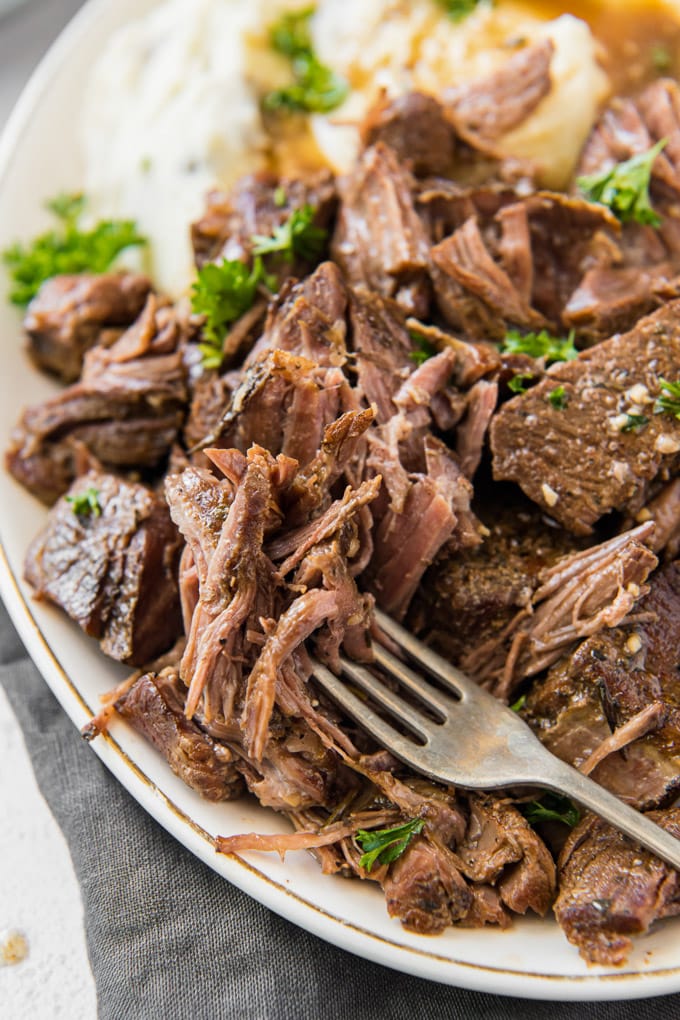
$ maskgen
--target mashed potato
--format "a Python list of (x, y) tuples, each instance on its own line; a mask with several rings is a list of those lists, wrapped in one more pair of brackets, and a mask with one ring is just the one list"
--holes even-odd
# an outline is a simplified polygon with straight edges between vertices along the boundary
[[(287, 62), (270, 51), (266, 29), (284, 10), (306, 8), (307, 0), (166, 0), (117, 33), (97, 62), (87, 89), (82, 128), (86, 168), (85, 186), (94, 216), (134, 217), (151, 242), (151, 271), (160, 286), (176, 296), (186, 289), (193, 275), (188, 224), (200, 215), (205, 192), (216, 185), (228, 188), (240, 175), (266, 165), (273, 153), (260, 116), (259, 98), (264, 91), (282, 84), (289, 72)], [(596, 62), (594, 41), (587, 24), (567, 15), (549, 23), (532, 15), (526, 6), (509, 0), (481, 4), (471, 16), (456, 25), (433, 0), (319, 0), (312, 27), (315, 48), (323, 61), (348, 78), (352, 88), (345, 106), (329, 115), (310, 118), (316, 142), (315, 158), (342, 172), (352, 166), (358, 146), (356, 125), (381, 86), (396, 94), (413, 87), (437, 94), (444, 88), (496, 70), (512, 55), (518, 42), (550, 35), (557, 47), (552, 66), (553, 89), (524, 124), (501, 140), (500, 148), (508, 154), (532, 159), (541, 167), (544, 182), (555, 187), (566, 182), (609, 84)], [(293, 134), (290, 154), (276, 149), (287, 169), (295, 163), (295, 146), (300, 144)]]

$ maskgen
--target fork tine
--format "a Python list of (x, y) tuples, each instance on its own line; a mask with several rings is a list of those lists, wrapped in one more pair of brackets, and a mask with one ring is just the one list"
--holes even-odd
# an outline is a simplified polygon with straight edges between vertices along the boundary
[(452, 707), (452, 699), (431, 685), (423, 676), (415, 674), (403, 661), (397, 658), (388, 650), (377, 642), (373, 642), (373, 650), (376, 661), (404, 687), (414, 695), (443, 721), (446, 719)]
[(376, 608), (375, 617), (379, 627), (392, 641), (406, 652), (411, 658), (437, 677), (442, 683), (461, 698), (474, 697), (480, 693), (480, 687), (440, 656), (422, 643), (383, 612)]
[(428, 740), (427, 729), (423, 726), (424, 721), (416, 708), (409, 705), (398, 695), (391, 690), (367, 669), (344, 658), (340, 658), (343, 674), (348, 676), (378, 704), (423, 740)]
[(353, 693), (348, 688), (342, 680), (316, 660), (312, 658), (312, 672), (322, 687), (347, 714), (361, 724), (382, 746), (395, 749), (399, 746), (409, 744), (413, 746), (410, 741), (405, 740), (402, 735)]

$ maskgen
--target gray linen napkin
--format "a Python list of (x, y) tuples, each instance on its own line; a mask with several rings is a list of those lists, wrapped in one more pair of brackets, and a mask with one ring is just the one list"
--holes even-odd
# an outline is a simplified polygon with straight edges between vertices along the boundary
[(97, 989), (100, 1020), (337, 1020), (414, 1020), (418, 1019), (545, 1020), (556, 1017), (571, 1020), (659, 1020), (680, 1015), (680, 995), (628, 1003), (572, 1004), (530, 1002), (464, 991), (410, 977), (349, 955), (288, 923), (246, 896), (189, 854), (136, 804), (88, 748), (29, 660), (0, 603), (0, 678), (22, 727), (38, 783), (68, 842), (83, 898), (87, 944)]

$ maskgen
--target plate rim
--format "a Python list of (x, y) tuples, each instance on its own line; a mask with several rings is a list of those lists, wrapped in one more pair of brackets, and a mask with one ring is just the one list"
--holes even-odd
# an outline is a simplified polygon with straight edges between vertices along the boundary
[[(102, 762), (148, 814), (201, 861), (252, 898), (307, 931), (352, 954), (420, 978), (469, 990), (529, 999), (567, 1001), (599, 1001), (644, 998), (680, 992), (680, 965), (647, 971), (569, 975), (529, 973), (441, 956), (435, 952), (404, 945), (333, 915), (329, 911), (289, 889), (241, 857), (217, 857), (212, 837), (146, 775), (111, 734), (105, 734), (90, 746)], [(76, 727), (80, 728), (94, 713), (62, 665), (59, 656), (42, 631), (9, 561), (2, 534), (2, 517), (0, 513), (0, 594), (26, 649), (53, 694)], [(0, 191), (26, 128), (51, 81), (102, 10), (115, 6), (115, 0), (87, 0), (50, 46), (25, 85), (0, 136)], [(485, 987), (482, 975), (487, 975), (491, 983)]]

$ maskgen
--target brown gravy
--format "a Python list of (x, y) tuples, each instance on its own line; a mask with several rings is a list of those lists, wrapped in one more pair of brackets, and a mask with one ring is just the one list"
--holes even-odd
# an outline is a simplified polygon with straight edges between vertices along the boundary
[(637, 92), (644, 85), (660, 76), (680, 77), (680, 2), (676, 13), (672, 10), (671, 5), (660, 0), (642, 0), (619, 3), (614, 0), (533, 0), (531, 9), (541, 16), (551, 19), (565, 13), (571, 13), (586, 20), (602, 46), (602, 63), (610, 77), (614, 94), (628, 94)]

